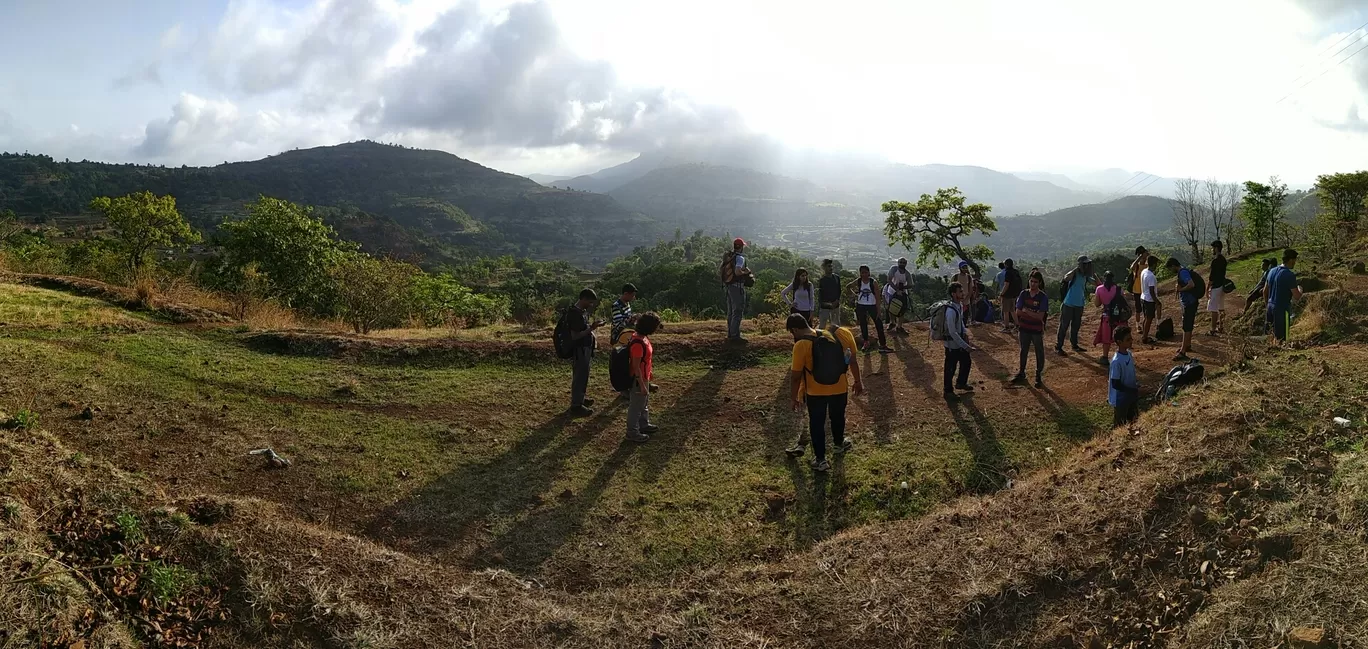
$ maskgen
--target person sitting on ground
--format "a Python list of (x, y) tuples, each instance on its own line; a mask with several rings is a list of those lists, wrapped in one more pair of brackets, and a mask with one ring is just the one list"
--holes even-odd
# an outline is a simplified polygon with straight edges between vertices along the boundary
[[(974, 389), (968, 382), (968, 376), (971, 369), (972, 361), (970, 353), (974, 348), (968, 341), (966, 325), (967, 316), (963, 304), (965, 288), (957, 282), (952, 282), (948, 289), (950, 304), (945, 311), (945, 360), (943, 372), (943, 388), (944, 398), (948, 401), (956, 401), (960, 399), (955, 390), (972, 393)], [(952, 382), (958, 370), (957, 381)]]
[(816, 325), (816, 296), (814, 286), (809, 279), (808, 271), (804, 268), (798, 268), (792, 282), (781, 291), (781, 299), (790, 306), (790, 314), (797, 313), (808, 319), (810, 325)]
[(856, 297), (856, 314), (861, 330), (862, 349), (867, 352), (873, 350), (873, 342), (869, 337), (868, 322), (872, 320), (877, 332), (879, 349), (880, 353), (888, 353), (892, 351), (886, 344), (885, 334), (883, 324), (879, 314), (882, 297), (877, 281), (871, 278), (869, 266), (859, 266), (860, 275), (847, 286), (847, 290)]
[(1088, 285), (1093, 282), (1092, 273), (1092, 262), (1088, 256), (1084, 255), (1077, 258), (1077, 266), (1066, 274), (1062, 282), (1062, 304), (1055, 351), (1061, 356), (1067, 355), (1063, 347), (1066, 336), (1070, 338), (1072, 351), (1079, 353), (1087, 351), (1079, 343), (1079, 336)]
[(1123, 305), (1127, 298), (1122, 291), (1122, 287), (1114, 282), (1114, 276), (1112, 271), (1105, 271), (1103, 277), (1103, 283), (1098, 286), (1095, 291), (1096, 304), (1102, 309), (1102, 318), (1093, 344), (1100, 344), (1103, 349), (1102, 355), (1099, 359), (1100, 364), (1105, 365), (1109, 363), (1111, 347), (1114, 337), (1114, 332), (1117, 327), (1128, 324), (1127, 320), (1112, 315), (1115, 310), (1114, 303), (1119, 300)]
[(824, 329), (830, 326), (841, 326), (842, 322), (841, 313), (841, 289), (840, 278), (834, 271), (834, 262), (830, 259), (824, 259), (822, 263), (823, 274), (818, 283), (818, 291), (820, 328)]
[(1182, 309), (1182, 342), (1179, 350), (1172, 360), (1181, 362), (1189, 360), (1191, 349), (1192, 333), (1195, 327), (1195, 320), (1198, 302), (1197, 288), (1192, 272), (1181, 264), (1176, 258), (1170, 257), (1166, 263), (1166, 269), (1176, 274), (1176, 287)]
[(1297, 277), (1294, 269), (1298, 255), (1296, 250), (1288, 249), (1283, 253), (1283, 264), (1269, 271), (1264, 292), (1267, 303), (1267, 320), (1269, 328), (1277, 341), (1283, 342), (1287, 341), (1290, 325), (1292, 304), (1295, 300), (1300, 299), (1303, 293), (1297, 282)]
[(1003, 317), (1003, 332), (1010, 333), (1017, 324), (1015, 303), (1025, 287), (1019, 270), (1015, 268), (1013, 260), (1009, 258), (1004, 261), (1004, 271), (1002, 284), (999, 295)]
[(1132, 343), (1132, 334), (1129, 326), (1121, 325), (1113, 333), (1113, 338), (1117, 345), (1117, 350), (1110, 363), (1110, 374), (1109, 403), (1113, 408), (1114, 416), (1113, 427), (1128, 424), (1138, 418), (1139, 387), (1135, 363), (1131, 353)]
[(633, 442), (644, 442), (650, 440), (649, 436), (658, 432), (658, 427), (649, 422), (649, 401), (652, 385), (651, 381), (653, 374), (653, 346), (649, 338), (663, 326), (658, 315), (649, 311), (638, 319), (635, 330), (628, 344), (629, 364), (633, 380), (629, 392), (626, 439)]
[[(846, 411), (848, 403), (849, 380), (853, 380), (854, 395), (859, 396), (864, 390), (853, 334), (847, 329), (836, 327), (819, 331), (813, 330), (808, 322), (798, 314), (789, 315), (786, 326), (794, 339), (791, 363), (791, 401), (795, 412), (801, 411), (805, 403), (809, 417), (809, 433), (814, 453), (812, 466), (815, 471), (824, 472), (831, 468), (826, 456), (826, 421), (830, 420), (833, 446), (836, 453), (842, 454), (851, 450), (852, 442), (845, 438)], [(839, 372), (839, 377), (834, 383), (823, 383), (818, 379)], [(787, 451), (790, 456), (801, 455), (802, 449), (801, 445)], [(829, 347), (824, 347), (831, 344), (839, 345), (839, 356)], [(823, 349), (817, 349), (818, 337), (822, 338)], [(833, 367), (826, 363), (845, 363)]]
[(613, 346), (626, 343), (622, 335), (627, 328), (635, 325), (636, 319), (633, 313), (632, 303), (636, 297), (637, 289), (633, 284), (629, 283), (624, 285), (621, 296), (612, 303), (612, 327), (610, 336)]
[(1028, 289), (1021, 292), (1016, 299), (1013, 310), (1018, 324), (1020, 346), (1019, 371), (1012, 380), (1012, 384), (1025, 385), (1027, 381), (1025, 373), (1029, 349), (1034, 348), (1036, 363), (1035, 388), (1043, 388), (1044, 353), (1043, 336), (1049, 312), (1049, 304), (1048, 295), (1043, 291), (1044, 279), (1040, 272), (1031, 273)]
[[(885, 314), (892, 333), (900, 335), (907, 335), (907, 331), (903, 328), (903, 324), (907, 319), (910, 312), (910, 297), (908, 293), (912, 285), (912, 275), (907, 269), (908, 260), (904, 257), (899, 259), (897, 263), (889, 270), (887, 284), (885, 288)], [(888, 306), (894, 299), (902, 299), (904, 303), (902, 312), (894, 316)]]
[(1146, 344), (1156, 344), (1155, 340), (1151, 335), (1152, 327), (1158, 312), (1160, 302), (1157, 293), (1157, 271), (1159, 260), (1158, 256), (1150, 255), (1146, 261), (1146, 267), (1141, 273), (1142, 301), (1143, 331), (1142, 341)]
[(572, 379), (570, 413), (577, 416), (588, 416), (593, 414), (594, 400), (586, 397), (591, 365), (597, 341), (593, 332), (606, 323), (602, 320), (590, 321), (590, 314), (594, 312), (599, 302), (597, 294), (591, 289), (582, 290), (576, 303), (570, 306), (566, 316), (569, 327), (571, 344), (575, 347), (572, 359)]
[(1213, 336), (1224, 332), (1223, 304), (1224, 296), (1223, 288), (1227, 280), (1227, 260), (1223, 253), (1223, 243), (1219, 240), (1214, 240), (1211, 245), (1213, 254), (1207, 288), (1207, 309), (1211, 317), (1211, 326), (1208, 333)]

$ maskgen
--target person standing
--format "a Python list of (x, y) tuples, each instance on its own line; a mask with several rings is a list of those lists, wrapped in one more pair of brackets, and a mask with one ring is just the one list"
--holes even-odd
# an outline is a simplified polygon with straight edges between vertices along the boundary
[(1117, 328), (1113, 335), (1118, 350), (1110, 362), (1109, 383), (1109, 403), (1113, 408), (1114, 416), (1113, 427), (1124, 425), (1134, 421), (1138, 417), (1139, 387), (1136, 369), (1131, 351), (1132, 345), (1132, 334), (1129, 327), (1124, 325)]
[[(849, 392), (848, 377), (853, 378), (854, 395), (859, 396), (864, 389), (856, 353), (856, 345), (852, 332), (840, 327), (818, 331), (812, 329), (809, 323), (798, 314), (791, 314), (785, 325), (794, 338), (791, 363), (791, 398), (794, 411), (801, 411), (805, 400), (809, 418), (809, 433), (814, 453), (812, 466), (815, 471), (824, 472), (831, 468), (826, 456), (826, 422), (830, 421), (833, 446), (836, 453), (846, 453), (853, 445), (845, 438), (846, 412)], [(787, 452), (794, 457), (801, 454), (801, 445)]]
[(570, 413), (577, 416), (588, 416), (593, 414), (594, 400), (586, 397), (591, 364), (596, 345), (595, 330), (605, 324), (602, 320), (590, 321), (590, 314), (594, 312), (599, 302), (597, 294), (590, 288), (581, 291), (577, 302), (569, 307), (566, 316), (570, 333), (569, 338), (573, 347), (571, 396)]
[(1172, 360), (1181, 362), (1189, 360), (1189, 355), (1198, 304), (1198, 294), (1193, 272), (1185, 267), (1175, 257), (1170, 257), (1166, 263), (1166, 268), (1177, 275), (1176, 288), (1182, 309), (1182, 340), (1180, 348)]
[(973, 293), (974, 279), (970, 265), (965, 261), (961, 261), (958, 266), (958, 272), (953, 281), (960, 284), (963, 289), (963, 294), (959, 301), (961, 308), (961, 314), (965, 322), (965, 326), (971, 326), (973, 301)]
[(612, 320), (611, 339), (612, 345), (625, 344), (622, 335), (627, 328), (634, 325), (636, 319), (631, 305), (636, 296), (637, 290), (633, 284), (628, 283), (623, 286), (621, 296), (612, 303)]
[(661, 321), (657, 314), (648, 312), (640, 317), (631, 338), (628, 342), (629, 365), (631, 369), (632, 382), (629, 392), (626, 439), (633, 442), (644, 442), (650, 439), (650, 435), (658, 432), (658, 427), (649, 422), (649, 402), (653, 372), (653, 346), (649, 336), (655, 333), (661, 326)]
[(1219, 333), (1224, 333), (1223, 308), (1224, 293), (1223, 288), (1227, 280), (1227, 260), (1223, 253), (1223, 242), (1215, 239), (1211, 244), (1213, 255), (1208, 283), (1207, 300), (1207, 310), (1210, 314), (1211, 324), (1209, 335), (1215, 336)]
[(1036, 363), (1035, 388), (1043, 388), (1044, 351), (1043, 336), (1049, 311), (1048, 295), (1043, 291), (1044, 278), (1040, 273), (1032, 273), (1029, 280), (1029, 288), (1021, 292), (1016, 299), (1013, 311), (1016, 319), (1020, 344), (1019, 371), (1011, 383), (1024, 386), (1027, 382), (1025, 372), (1029, 349), (1034, 348)]
[(944, 398), (948, 401), (956, 401), (960, 399), (955, 390), (972, 393), (975, 389), (967, 382), (972, 363), (970, 352), (974, 349), (968, 340), (965, 311), (963, 304), (965, 289), (957, 281), (949, 286), (948, 292), (951, 303), (945, 310), (945, 338), (943, 342), (945, 349), (945, 360), (943, 372), (943, 388)]
[(867, 352), (872, 350), (873, 342), (869, 337), (868, 322), (872, 320), (877, 332), (878, 337), (879, 351), (885, 353), (892, 351), (886, 344), (883, 323), (879, 316), (882, 297), (877, 281), (873, 279), (868, 266), (860, 266), (859, 271), (860, 275), (848, 285), (847, 291), (856, 297), (856, 314), (861, 330), (862, 349)]
[(807, 318), (810, 325), (816, 326), (815, 291), (814, 286), (809, 279), (808, 270), (799, 267), (795, 273), (793, 282), (781, 291), (781, 299), (790, 306), (790, 314), (797, 313)]
[(1102, 312), (1102, 318), (1093, 343), (1102, 345), (1103, 351), (1098, 363), (1106, 366), (1109, 362), (1111, 348), (1114, 338), (1114, 332), (1117, 327), (1127, 324), (1126, 319), (1122, 317), (1128, 311), (1127, 298), (1122, 291), (1122, 287), (1114, 282), (1114, 276), (1112, 271), (1106, 271), (1103, 276), (1103, 282), (1095, 289), (1095, 299)]
[(1135, 317), (1139, 319), (1143, 311), (1143, 292), (1142, 279), (1143, 271), (1147, 268), (1149, 254), (1145, 246), (1136, 247), (1136, 256), (1129, 268), (1127, 290), (1132, 297)]
[(1157, 293), (1157, 271), (1159, 260), (1157, 256), (1151, 255), (1146, 259), (1146, 267), (1141, 274), (1141, 289), (1143, 325), (1143, 332), (1142, 341), (1146, 344), (1156, 344), (1155, 339), (1151, 337), (1152, 328), (1159, 305), (1159, 301)]
[(1088, 256), (1084, 255), (1077, 258), (1077, 266), (1066, 274), (1062, 282), (1062, 304), (1055, 352), (1062, 356), (1067, 355), (1063, 347), (1066, 335), (1070, 338), (1072, 351), (1079, 353), (1086, 351), (1079, 343), (1079, 336), (1087, 286), (1092, 280), (1092, 262)]
[(1006, 272), (1006, 262), (1004, 261), (998, 264), (999, 270), (995, 276), (991, 287), (992, 291), (992, 295), (1001, 295), (1001, 294), (1005, 287), (1004, 285)]
[(822, 259), (822, 277), (817, 280), (817, 313), (821, 322), (821, 328), (825, 329), (833, 325), (841, 327), (841, 276), (836, 274), (836, 263), (828, 259)]
[(1290, 327), (1291, 309), (1294, 301), (1301, 298), (1303, 293), (1297, 282), (1297, 277), (1294, 270), (1298, 255), (1296, 250), (1286, 249), (1282, 258), (1282, 265), (1269, 271), (1264, 292), (1267, 305), (1267, 320), (1270, 330), (1277, 341), (1283, 342), (1287, 340)]
[(1012, 332), (1013, 327), (1018, 325), (1015, 306), (1018, 298), (1025, 288), (1020, 271), (1015, 268), (1013, 260), (1009, 258), (1003, 262), (1004, 266), (1002, 284), (1000, 288), (1000, 295), (1004, 326), (1003, 331), (1008, 333)]
[(746, 283), (751, 275), (750, 269), (746, 267), (746, 259), (743, 253), (746, 244), (742, 238), (736, 238), (733, 242), (733, 250), (724, 254), (721, 266), (722, 281), (725, 287), (728, 331), (728, 342), (742, 342), (741, 326), (744, 315), (746, 300)]
[[(891, 333), (902, 335), (907, 335), (907, 331), (902, 326), (910, 310), (910, 298), (909, 294), (912, 284), (912, 276), (907, 267), (908, 261), (905, 257), (899, 259), (897, 263), (889, 269), (887, 286), (885, 288), (885, 302), (884, 307), (887, 321), (892, 329)], [(902, 312), (898, 315), (893, 315), (888, 307), (892, 300), (900, 298), (904, 301)]]

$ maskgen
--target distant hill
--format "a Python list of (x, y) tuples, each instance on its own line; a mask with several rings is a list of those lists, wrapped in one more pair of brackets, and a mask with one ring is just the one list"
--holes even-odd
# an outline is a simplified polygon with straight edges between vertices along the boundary
[(1178, 243), (1179, 239), (1173, 231), (1172, 200), (1151, 196), (1131, 196), (1109, 202), (1067, 208), (1039, 215), (997, 218), (998, 232), (989, 238), (979, 239), (994, 249), (999, 258), (1012, 257), (1034, 261), (1071, 255), (1088, 254), (1119, 248), (1133, 248), (1138, 245), (1159, 246)]
[(80, 214), (92, 197), (146, 190), (174, 195), (182, 211), (197, 228), (211, 231), (227, 215), (240, 213), (243, 205), (263, 194), (330, 209), (324, 213), (340, 229), (353, 235), (369, 250), (383, 252), (419, 250), (427, 262), (434, 263), (471, 254), (511, 254), (541, 258), (563, 259), (596, 267), (622, 253), (666, 234), (666, 229), (647, 216), (631, 211), (607, 195), (547, 188), (523, 177), (500, 172), (444, 152), (362, 142), (285, 152), (265, 159), (200, 168), (173, 168), (81, 162), (56, 162), (46, 156), (0, 155), (0, 208), (8, 207), (25, 216)]
[(545, 186), (553, 186), (558, 183), (569, 179), (569, 176), (565, 176), (542, 174), (529, 174), (526, 177), (533, 181)]

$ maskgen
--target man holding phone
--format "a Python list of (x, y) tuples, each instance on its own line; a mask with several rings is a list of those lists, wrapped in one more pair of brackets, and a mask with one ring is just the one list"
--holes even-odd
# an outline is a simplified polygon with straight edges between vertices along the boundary
[(594, 291), (586, 288), (582, 290), (576, 303), (570, 306), (567, 315), (571, 343), (574, 347), (570, 413), (576, 416), (589, 416), (593, 414), (594, 401), (586, 397), (590, 369), (596, 344), (595, 330), (605, 324), (604, 320), (594, 320), (591, 324), (590, 315), (597, 307), (599, 299)]

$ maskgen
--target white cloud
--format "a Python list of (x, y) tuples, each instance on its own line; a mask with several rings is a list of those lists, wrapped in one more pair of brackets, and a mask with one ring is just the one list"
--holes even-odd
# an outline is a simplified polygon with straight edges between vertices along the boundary
[(228, 100), (210, 100), (185, 92), (173, 107), (170, 117), (149, 122), (146, 126), (143, 139), (133, 150), (139, 159), (159, 162), (209, 164), (223, 161), (264, 157), (291, 148), (322, 145), (353, 139), (355, 135), (338, 116), (308, 116), (264, 110), (244, 111)]

